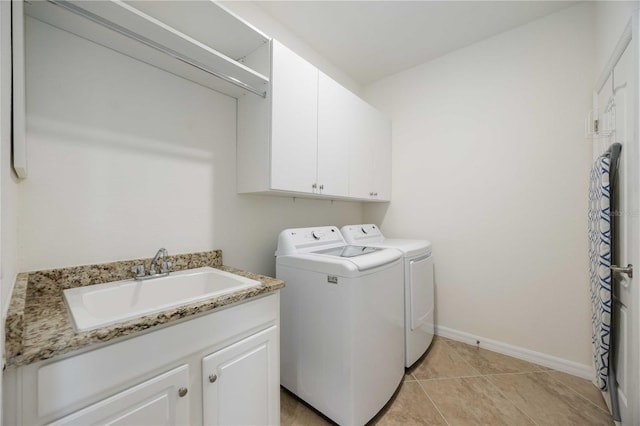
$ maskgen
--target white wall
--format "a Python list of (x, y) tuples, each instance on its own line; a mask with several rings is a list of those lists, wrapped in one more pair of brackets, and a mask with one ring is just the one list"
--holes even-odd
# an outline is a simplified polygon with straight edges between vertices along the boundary
[(20, 215), (21, 270), (32, 270), (152, 256), (159, 247), (166, 247), (171, 254), (222, 248), (225, 264), (272, 275), (275, 269), (273, 256), (278, 232), (287, 227), (348, 223), (362, 220), (362, 205), (352, 203), (237, 195), (235, 191), (235, 156), (236, 100), (182, 79), (29, 18), (27, 24), (27, 117), (29, 177), (21, 186)]
[(366, 205), (365, 220), (379, 224), (388, 236), (431, 239), (436, 263), (436, 320), (438, 325), (590, 366), (590, 325), (587, 253), (587, 199), (590, 146), (584, 138), (584, 120), (591, 104), (591, 86), (595, 78), (593, 67), (593, 5), (583, 3), (390, 77), (364, 88), (365, 97), (393, 118), (393, 202), (389, 205)]
[(293, 33), (286, 27), (272, 17), (255, 3), (259, 4), (259, 2), (245, 1), (221, 1), (220, 3), (227, 9), (269, 36), (275, 38), (329, 76), (354, 93), (359, 94), (362, 88), (360, 83), (355, 80), (321, 55)]

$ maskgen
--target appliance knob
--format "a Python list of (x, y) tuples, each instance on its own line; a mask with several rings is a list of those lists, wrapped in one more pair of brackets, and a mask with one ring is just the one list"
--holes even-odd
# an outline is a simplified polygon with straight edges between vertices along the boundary
[(320, 237), (316, 231), (314, 231), (313, 230), (312, 235), (315, 240), (319, 240), (320, 238)]
[(367, 234), (368, 233), (363, 226), (361, 229), (364, 234)]

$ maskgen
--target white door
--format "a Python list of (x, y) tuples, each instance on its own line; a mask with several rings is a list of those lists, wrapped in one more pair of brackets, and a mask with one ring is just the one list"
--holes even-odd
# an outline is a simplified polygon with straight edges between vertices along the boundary
[[(640, 326), (638, 312), (639, 301), (638, 282), (636, 275), (640, 273), (640, 253), (639, 248), (640, 228), (639, 224), (640, 200), (638, 195), (640, 188), (639, 170), (640, 160), (637, 137), (634, 131), (637, 121), (637, 111), (635, 111), (636, 81), (632, 43), (626, 49), (615, 66), (611, 75), (603, 87), (597, 94), (597, 103), (600, 134), (594, 140), (594, 157), (599, 156), (610, 144), (618, 142), (622, 145), (619, 165), (617, 190), (618, 200), (618, 213), (614, 215), (616, 222), (616, 234), (614, 238), (618, 255), (618, 266), (635, 265), (634, 278), (624, 273), (615, 274), (613, 289), (620, 302), (614, 304), (614, 314), (617, 318), (616, 339), (615, 346), (617, 357), (614, 363), (618, 385), (617, 389), (622, 425), (636, 425), (640, 420), (637, 416), (638, 402), (639, 370), (638, 366), (640, 334)], [(612, 396), (607, 392), (604, 397), (610, 401)]]
[(272, 117), (271, 140), (271, 188), (276, 189), (303, 192), (314, 192), (312, 185), (316, 185), (317, 152), (318, 70), (312, 65), (281, 44), (274, 40), (272, 56)]
[(203, 424), (208, 425), (279, 425), (279, 343), (277, 326), (273, 326), (205, 357), (202, 361), (203, 375)]

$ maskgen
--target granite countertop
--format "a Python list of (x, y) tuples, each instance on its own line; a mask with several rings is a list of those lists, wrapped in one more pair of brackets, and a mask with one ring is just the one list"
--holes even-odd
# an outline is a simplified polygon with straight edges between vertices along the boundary
[(247, 299), (272, 292), (285, 286), (284, 281), (222, 265), (222, 251), (215, 251), (169, 256), (174, 271), (210, 266), (262, 282), (260, 286), (185, 305), (90, 331), (76, 332), (73, 328), (62, 293), (64, 289), (107, 282), (131, 279), (131, 266), (143, 263), (148, 270), (151, 259), (142, 259), (40, 271), (18, 274), (7, 315), (5, 327), (5, 338), (6, 366), (11, 367), (25, 365), (126, 336), (131, 336), (144, 331)]

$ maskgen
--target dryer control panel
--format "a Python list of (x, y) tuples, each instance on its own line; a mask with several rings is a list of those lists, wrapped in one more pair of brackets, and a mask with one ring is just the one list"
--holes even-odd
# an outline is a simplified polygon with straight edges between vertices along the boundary
[(376, 225), (372, 224), (363, 224), (359, 225), (348, 225), (341, 228), (341, 231), (347, 243), (352, 244), (360, 244), (381, 242), (384, 241), (384, 236)]

